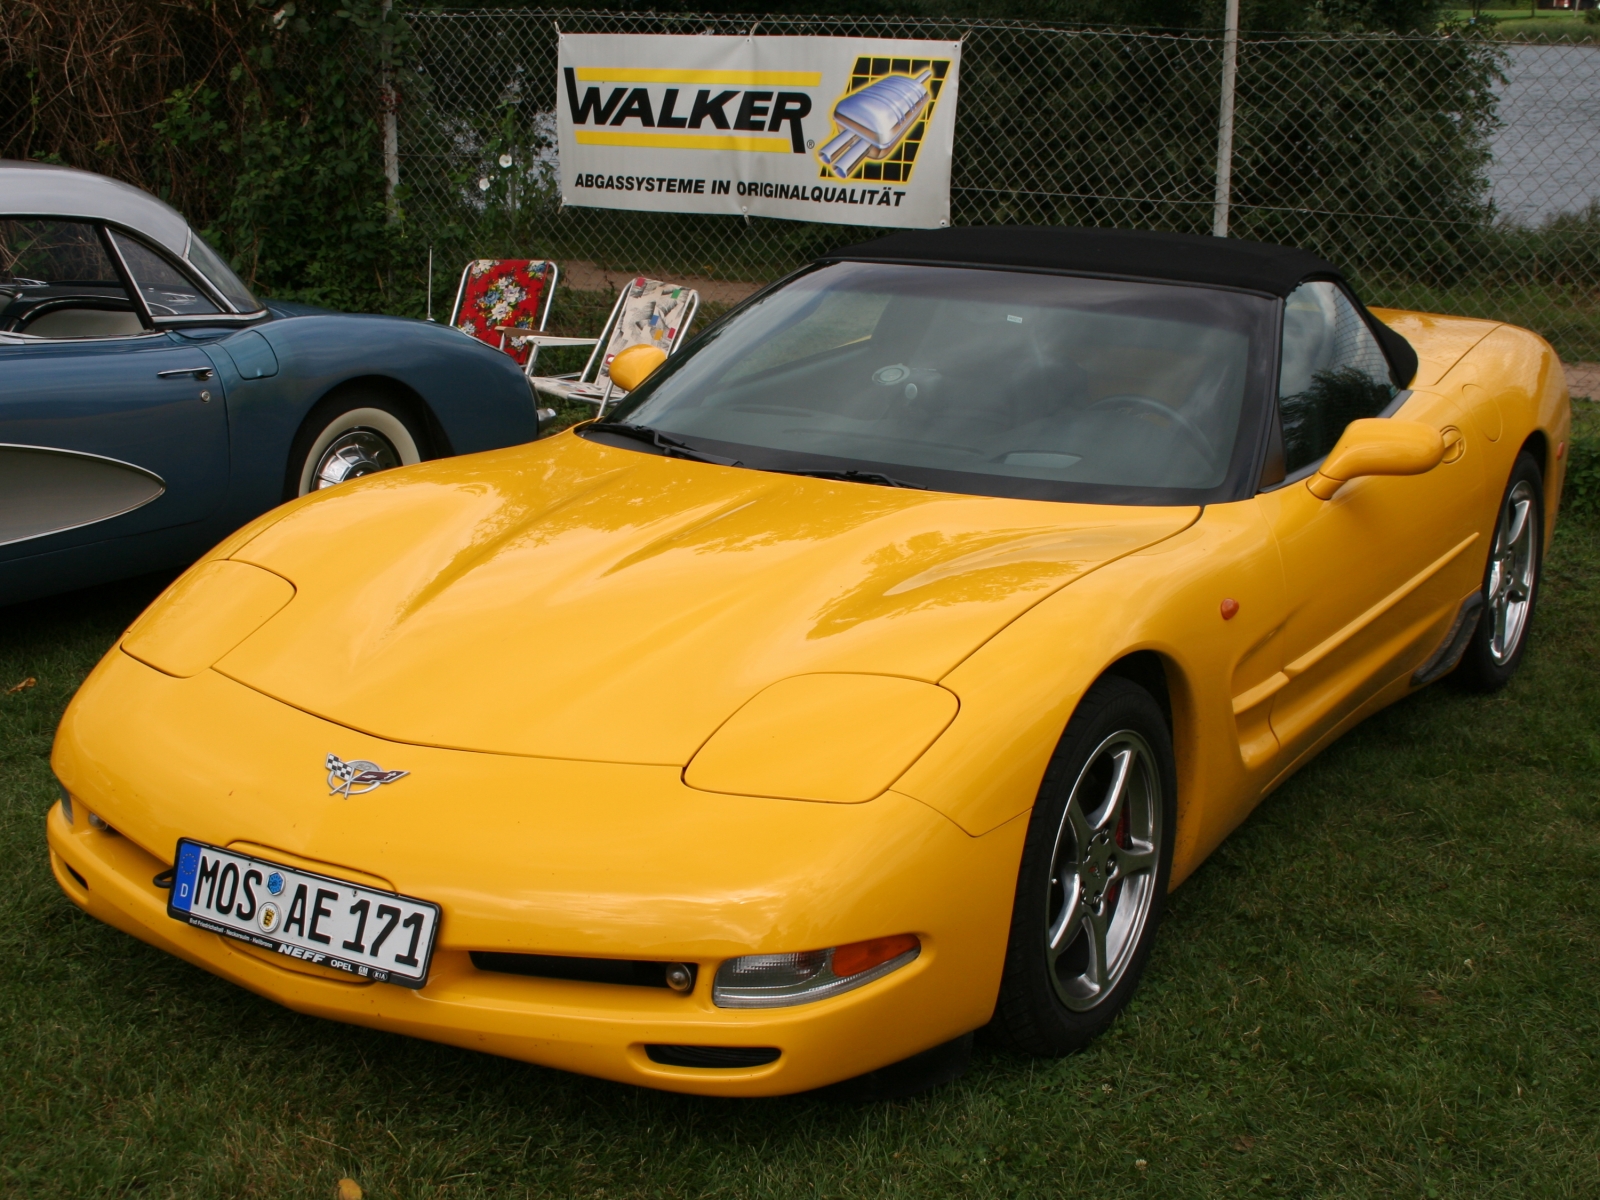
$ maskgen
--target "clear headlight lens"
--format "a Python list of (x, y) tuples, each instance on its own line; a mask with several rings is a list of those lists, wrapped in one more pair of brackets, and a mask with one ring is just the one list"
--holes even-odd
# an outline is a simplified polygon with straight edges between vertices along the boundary
[(70, 826), (75, 825), (75, 817), (72, 797), (65, 787), (57, 779), (58, 794), (64, 820)]
[(914, 935), (902, 934), (822, 950), (743, 956), (725, 961), (716, 972), (712, 994), (715, 1005), (727, 1008), (761, 1008), (789, 1006), (823, 999), (855, 988), (879, 978), (914, 960), (920, 952), (920, 942)]

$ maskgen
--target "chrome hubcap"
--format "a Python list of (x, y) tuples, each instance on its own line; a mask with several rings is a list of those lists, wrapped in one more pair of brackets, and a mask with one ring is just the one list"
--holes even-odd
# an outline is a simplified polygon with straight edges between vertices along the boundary
[(1489, 649), (1496, 666), (1504, 666), (1516, 653), (1526, 628), (1537, 569), (1535, 516), (1538, 511), (1533, 487), (1525, 480), (1517, 483), (1508, 496), (1500, 516), (1491, 555), (1487, 592), (1488, 617), (1490, 621)]
[(312, 490), (319, 490), (356, 478), (401, 465), (400, 455), (386, 438), (371, 429), (359, 428), (340, 434), (326, 449), (318, 461), (312, 480)]
[(1160, 779), (1149, 743), (1136, 733), (1128, 729), (1111, 735), (1094, 751), (1074, 785), (1056, 837), (1047, 902), (1046, 953), (1051, 979), (1060, 1000), (1071, 1010), (1086, 1011), (1099, 1005), (1125, 974), (1147, 922), (1154, 896), (1162, 822)]

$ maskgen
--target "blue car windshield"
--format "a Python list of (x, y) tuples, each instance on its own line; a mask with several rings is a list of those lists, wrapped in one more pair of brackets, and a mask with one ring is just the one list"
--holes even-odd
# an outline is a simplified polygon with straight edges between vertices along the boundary
[(1177, 503), (1220, 499), (1253, 458), (1255, 437), (1240, 438), (1269, 383), (1278, 302), (1266, 297), (1214, 288), (989, 269), (842, 262), (817, 267), (741, 308), (682, 350), (606, 419), (650, 428), (685, 445), (760, 469), (875, 474), (935, 490), (1090, 502)]

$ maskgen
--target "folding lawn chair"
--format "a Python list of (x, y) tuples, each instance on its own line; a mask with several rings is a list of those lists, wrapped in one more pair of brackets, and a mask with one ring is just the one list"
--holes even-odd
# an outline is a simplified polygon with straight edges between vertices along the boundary
[(486, 343), (507, 352), (530, 373), (537, 356), (538, 346), (529, 338), (515, 336), (520, 329), (533, 334), (544, 329), (554, 297), (559, 271), (553, 262), (542, 260), (509, 260), (481, 259), (470, 262), (463, 273), (449, 323)]
[(655, 345), (669, 357), (678, 346), (682, 333), (691, 325), (700, 303), (699, 293), (693, 289), (636, 276), (623, 290), (598, 338), (566, 338), (540, 334), (527, 339), (537, 347), (591, 345), (595, 348), (582, 372), (561, 376), (534, 376), (532, 358), (526, 370), (536, 391), (550, 399), (574, 399), (596, 404), (602, 416), (609, 402), (627, 394), (610, 379), (610, 363), (620, 352), (636, 345)]

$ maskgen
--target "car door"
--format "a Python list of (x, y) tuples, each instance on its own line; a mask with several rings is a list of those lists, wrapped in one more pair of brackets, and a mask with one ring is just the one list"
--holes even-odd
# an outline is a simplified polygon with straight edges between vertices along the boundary
[(173, 334), (156, 332), (108, 233), (88, 222), (44, 219), (6, 219), (0, 222), (0, 426), (0, 562), (101, 540), (199, 522), (219, 507), (228, 485), (227, 410), (220, 382), (203, 350)]
[[(1370, 327), (1343, 290), (1329, 281), (1303, 284), (1286, 302), (1275, 443), (1282, 447), (1284, 478), (1256, 498), (1281, 554), (1289, 605), (1277, 642), (1281, 667), (1269, 716), (1286, 766), (1305, 754), (1382, 688), (1414, 669), (1442, 641), (1463, 601), (1479, 586), (1482, 556), (1475, 516), (1482, 484), (1460, 431), (1463, 416), (1449, 399), (1434, 394), (1397, 395), (1389, 365)], [(1366, 476), (1348, 482), (1329, 500), (1318, 499), (1305, 484), (1351, 420), (1384, 415), (1436, 427), (1448, 446), (1445, 462), (1420, 476)]]

